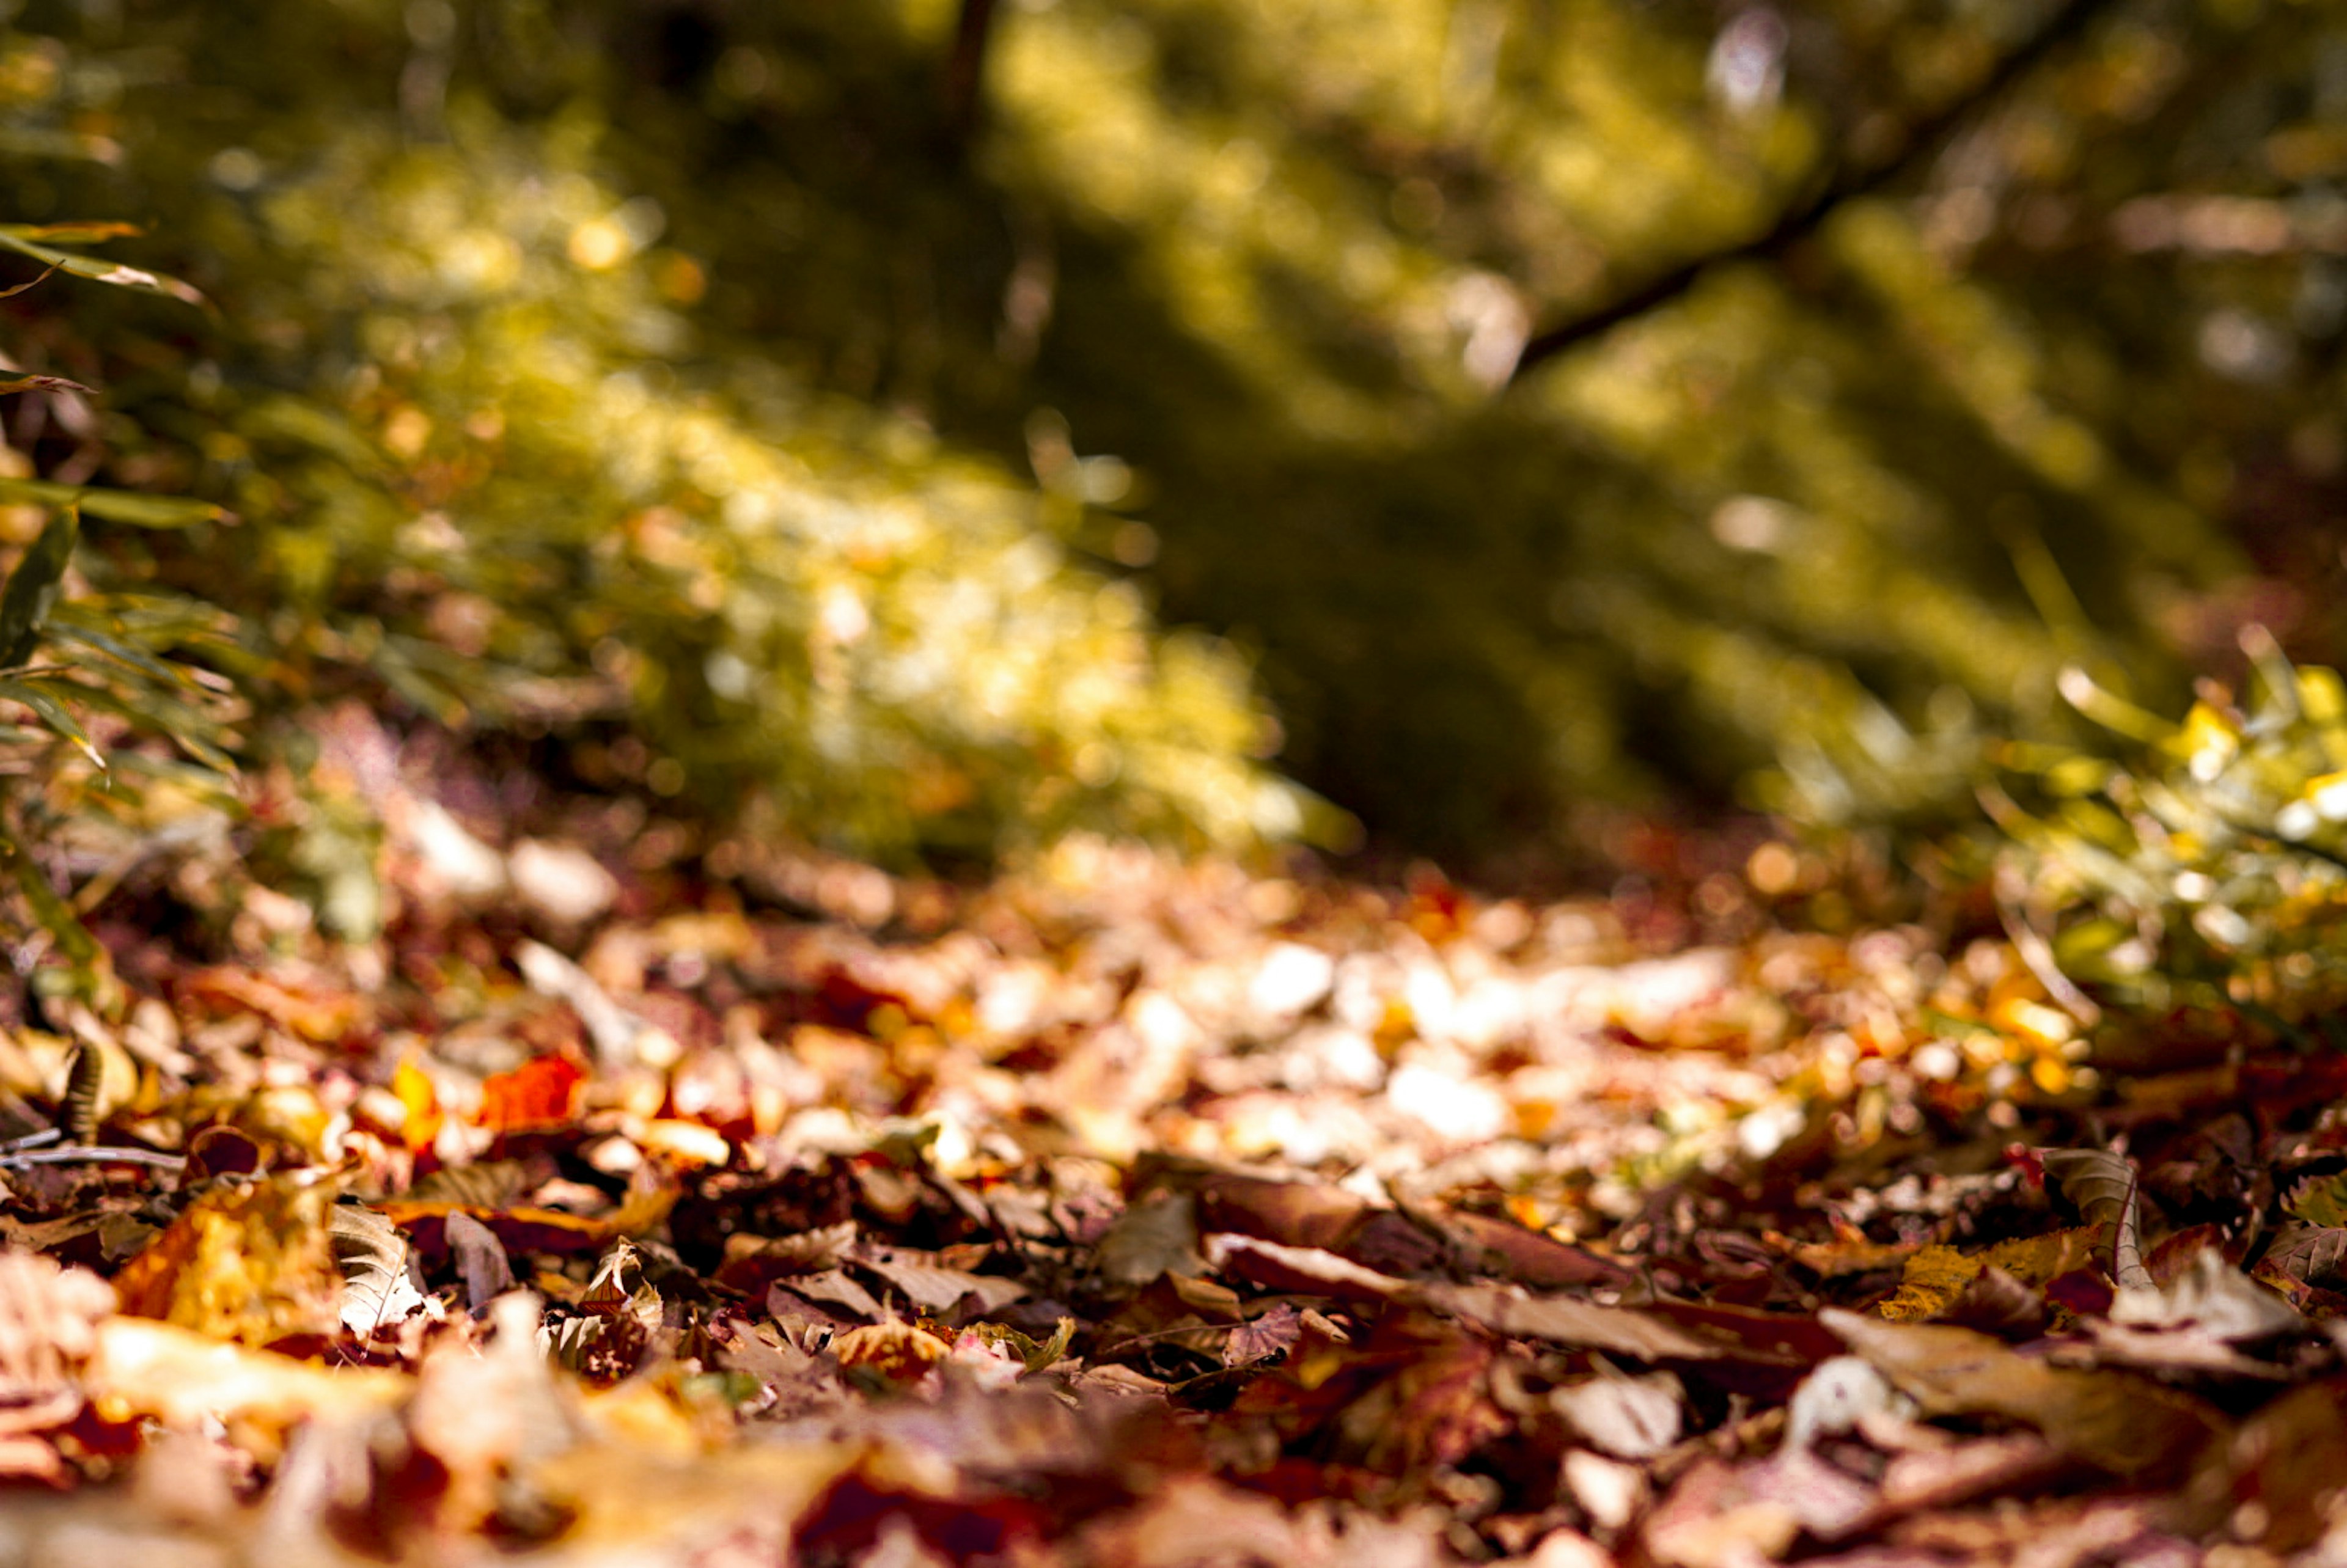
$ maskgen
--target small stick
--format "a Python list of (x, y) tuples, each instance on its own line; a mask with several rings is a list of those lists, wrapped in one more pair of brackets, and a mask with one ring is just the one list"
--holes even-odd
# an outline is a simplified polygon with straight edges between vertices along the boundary
[(0, 1168), (18, 1168), (39, 1164), (79, 1163), (125, 1163), (176, 1171), (186, 1167), (186, 1156), (138, 1149), (107, 1146), (69, 1144), (52, 1147), (0, 1152)]

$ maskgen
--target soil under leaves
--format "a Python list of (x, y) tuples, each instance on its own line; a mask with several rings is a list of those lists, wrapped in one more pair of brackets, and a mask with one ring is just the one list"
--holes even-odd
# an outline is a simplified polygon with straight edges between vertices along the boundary
[(2004, 939), (1919, 926), (1801, 935), (1770, 916), (1816, 876), (1782, 845), (1665, 897), (1628, 879), (1608, 897), (1542, 904), (1472, 897), (1430, 875), (1384, 890), (1078, 840), (979, 890), (895, 880), (866, 866), (694, 835), (624, 801), (550, 805), (499, 821), (496, 782), (351, 719), (326, 737), (388, 825), (386, 936), (356, 947), (323, 941), (303, 905), (180, 865), (122, 893), (98, 920), (125, 984), (120, 1007), (50, 1003), (1, 1039), (0, 1563), (1080, 1564), (1837, 1563), (2328, 1562), (2344, 1556), (2347, 1266), (2347, 1063), (2217, 1018), (2084, 1030)]

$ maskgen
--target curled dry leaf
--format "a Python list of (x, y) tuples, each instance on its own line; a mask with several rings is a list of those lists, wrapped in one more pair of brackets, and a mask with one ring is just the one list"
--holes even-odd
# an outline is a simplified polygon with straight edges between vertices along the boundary
[(467, 1310), (478, 1316), (495, 1297), (513, 1289), (516, 1280), (506, 1249), (490, 1228), (462, 1210), (450, 1210), (445, 1219), (444, 1237), (465, 1286)]
[(2155, 1284), (2143, 1261), (2140, 1225), (2140, 1181), (2132, 1163), (2110, 1151), (2089, 1149), (2045, 1149), (2037, 1152), (2042, 1166), (2088, 1224), (2104, 1231), (2112, 1283), (2123, 1288), (2147, 1287)]
[(2233, 1345), (2265, 1340), (2309, 1327), (2308, 1320), (2296, 1308), (2251, 1281), (2213, 1248), (2204, 1248), (2194, 1255), (2186, 1271), (2165, 1287), (2129, 1287), (2119, 1290), (2108, 1316), (2112, 1324), (2165, 1329), (2190, 1328), (2202, 1337)]
[(952, 1348), (947, 1342), (912, 1324), (887, 1322), (849, 1329), (834, 1339), (830, 1348), (843, 1369), (876, 1376), (887, 1385), (903, 1387), (920, 1380), (929, 1369), (947, 1358)]
[(1391, 1299), (1407, 1287), (1406, 1282), (1371, 1270), (1333, 1253), (1319, 1248), (1294, 1246), (1239, 1235), (1215, 1235), (1205, 1239), (1206, 1262), (1214, 1270), (1230, 1272), (1268, 1288), (1332, 1295), (1354, 1300)]

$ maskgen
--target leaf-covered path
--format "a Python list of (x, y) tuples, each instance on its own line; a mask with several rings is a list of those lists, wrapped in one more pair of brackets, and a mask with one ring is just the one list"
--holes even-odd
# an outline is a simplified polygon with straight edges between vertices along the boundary
[(295, 902), (247, 890), (215, 938), (101, 923), (129, 998), (114, 1020), (71, 1005), (0, 1040), (0, 1563), (1082, 1564), (1635, 1563), (1707, 1568), (1782, 1560), (1873, 1564), (2329, 1562), (2347, 1419), (2335, 1318), (2347, 1243), (2347, 1143), (2331, 1109), (2347, 1069), (2213, 1021), (2084, 1035), (2004, 939), (1902, 927), (1838, 938), (1785, 931), (1767, 911), (1814, 878), (1782, 845), (1680, 890), (1541, 905), (1472, 897), (1428, 875), (1400, 889), (1270, 876), (1082, 839), (981, 890), (894, 880), (866, 866), (691, 835), (610, 802), (516, 825), (440, 804), (495, 798), (361, 730), (352, 756), (391, 828), (389, 936), (360, 949), (322, 943)]

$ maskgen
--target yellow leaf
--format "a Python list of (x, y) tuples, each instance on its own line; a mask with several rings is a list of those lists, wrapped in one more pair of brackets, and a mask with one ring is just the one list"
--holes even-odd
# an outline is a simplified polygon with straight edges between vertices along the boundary
[(1939, 1317), (1982, 1270), (1984, 1263), (1947, 1245), (1930, 1245), (1920, 1250), (1906, 1262), (1900, 1289), (1876, 1309), (1883, 1319), (1897, 1322), (1918, 1321)]
[(341, 1327), (342, 1275), (333, 1256), (330, 1229), (333, 1198), (330, 1189), (278, 1176), (249, 1187), (211, 1192), (191, 1203), (172, 1225), (119, 1273), (114, 1282), (126, 1313), (163, 1321), (215, 1337), (261, 1346), (298, 1334), (333, 1335)]

